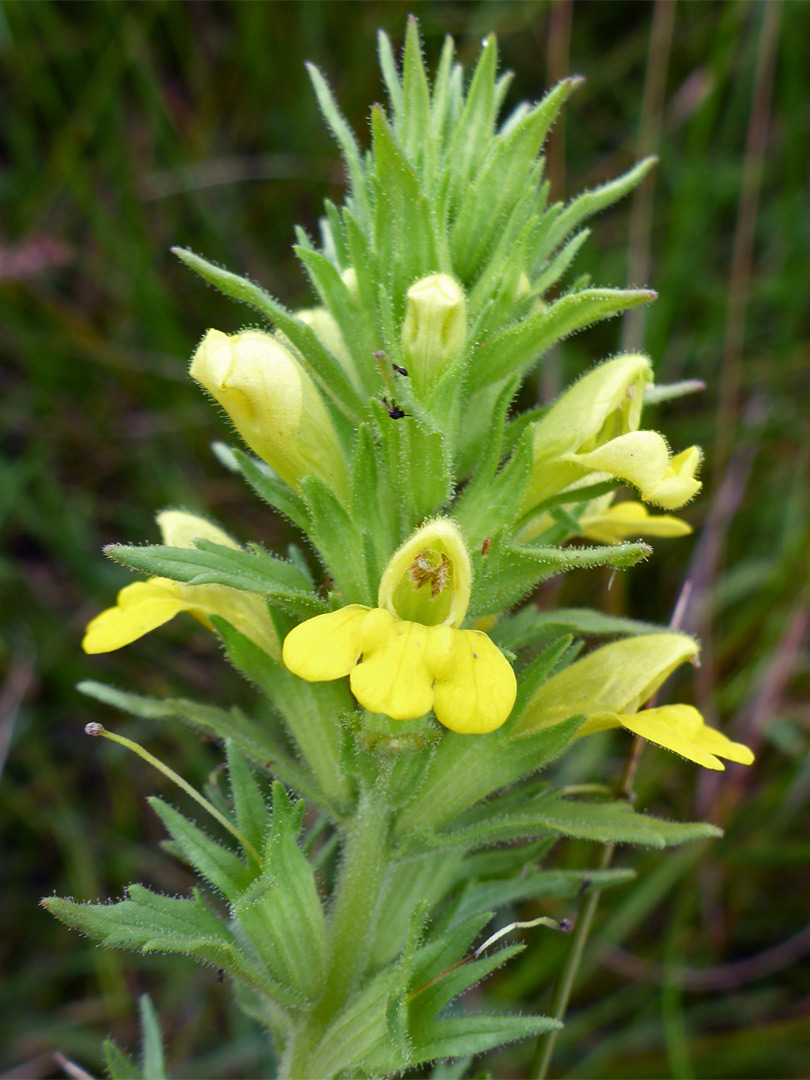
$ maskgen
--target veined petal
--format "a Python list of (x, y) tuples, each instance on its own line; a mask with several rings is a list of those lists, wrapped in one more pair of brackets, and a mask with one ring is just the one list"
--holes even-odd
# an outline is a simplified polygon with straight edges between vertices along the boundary
[(725, 766), (717, 757), (702, 746), (697, 736), (702, 724), (702, 717), (693, 707), (684, 705), (668, 705), (650, 709), (631, 715), (623, 715), (619, 717), (622, 726), (647, 740), (674, 752), (711, 770), (724, 770)]
[(435, 677), (433, 689), (433, 707), (438, 720), (450, 730), (466, 734), (478, 734), (493, 731), (504, 723), (513, 708), (516, 695), (516, 680), (512, 667), (498, 648), (484, 632), (443, 627), (432, 628), (427, 662)]
[(584, 536), (599, 543), (615, 543), (640, 536), (664, 537), (669, 538), (689, 535), (693, 530), (689, 523), (670, 515), (652, 515), (642, 503), (635, 501), (625, 501), (607, 507), (591, 510), (590, 506), (580, 520), (580, 525)]
[(283, 661), (289, 670), (300, 677), (312, 682), (327, 681), (348, 675), (358, 662), (362, 651), (360, 631), (371, 610), (361, 605), (350, 605), (335, 611), (314, 617), (294, 628), (285, 639), (282, 652)]
[(382, 616), (371, 629), (367, 626), (363, 628), (363, 660), (350, 672), (350, 684), (353, 693), (362, 706), (372, 712), (381, 713), (395, 720), (415, 719), (429, 711), (433, 703), (433, 677), (425, 662), (425, 648), (430, 628), (414, 622), (394, 619), (388, 612), (378, 609), (371, 613), (371, 617)]
[(182, 595), (179, 584), (166, 579), (155, 578), (125, 586), (119, 593), (115, 606), (103, 611), (88, 624), (83, 642), (83, 648), (86, 653), (94, 654), (116, 650), (132, 642), (173, 618), (179, 612), (188, 609), (189, 605)]

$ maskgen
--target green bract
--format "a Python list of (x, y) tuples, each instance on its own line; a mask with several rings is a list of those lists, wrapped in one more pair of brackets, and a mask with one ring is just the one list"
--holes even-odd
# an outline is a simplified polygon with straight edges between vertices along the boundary
[[(150, 579), (93, 624), (93, 652), (117, 647), (187, 609), (219, 635), (228, 658), (266, 698), (251, 716), (222, 702), (159, 701), (85, 682), (83, 692), (147, 720), (179, 719), (225, 742), (231, 791), (219, 809), (198, 797), (224, 830), (216, 839), (161, 799), (151, 802), (170, 838), (169, 850), (195, 870), (202, 886), (189, 897), (164, 897), (135, 884), (115, 905), (46, 900), (54, 914), (111, 947), (183, 953), (222, 970), (234, 983), (238, 1004), (273, 1037), (282, 1077), (389, 1076), (439, 1058), (464, 1057), (559, 1026), (547, 1016), (447, 1015), (450, 1002), (523, 947), (471, 951), (496, 910), (517, 900), (573, 896), (586, 880), (602, 888), (626, 880), (628, 871), (542, 869), (538, 862), (559, 835), (662, 847), (717, 833), (710, 825), (661, 822), (611, 798), (574, 799), (537, 778), (574, 740), (607, 677), (600, 667), (588, 696), (559, 694), (583, 637), (642, 635), (656, 628), (587, 611), (512, 610), (549, 576), (592, 566), (629, 567), (652, 553), (644, 542), (565, 547), (565, 540), (592, 527), (610, 540), (648, 517), (637, 509), (612, 524), (610, 498), (624, 480), (667, 508), (695, 493), (696, 447), (672, 458), (661, 436), (640, 430), (643, 391), (652, 374), (646, 356), (617, 357), (583, 378), (544, 415), (509, 416), (522, 378), (566, 335), (654, 298), (653, 292), (567, 285), (565, 277), (587, 233), (583, 221), (633, 189), (652, 162), (564, 205), (549, 202), (541, 152), (549, 129), (579, 79), (565, 79), (538, 102), (498, 118), (510, 77), (497, 75), (496, 41), (489, 36), (468, 79), (445, 41), (434, 82), (428, 82), (415, 21), (410, 21), (399, 73), (389, 43), (380, 36), (380, 58), (390, 106), (372, 108), (370, 151), (361, 150), (318, 70), (310, 69), (317, 99), (345, 159), (349, 190), (342, 208), (327, 203), (318, 243), (299, 230), (296, 250), (314, 291), (314, 306), (292, 313), (254, 283), (181, 248), (179, 258), (263, 322), (230, 337), (209, 328), (195, 354), (191, 374), (217, 399), (252, 452), (218, 445), (217, 457), (300, 531), (304, 544), (279, 557), (256, 544), (241, 545), (213, 524), (175, 512), (159, 546), (112, 546), (107, 553)], [(112, 1076), (132, 1075), (132, 1064), (114, 1047), (107, 1052)], [(689, 528), (669, 517), (657, 530), (676, 534)], [(304, 817), (304, 798), (319, 816)]]

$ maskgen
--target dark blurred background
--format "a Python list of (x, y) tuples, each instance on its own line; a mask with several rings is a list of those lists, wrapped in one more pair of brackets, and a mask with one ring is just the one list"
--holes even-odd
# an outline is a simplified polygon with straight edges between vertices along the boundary
[[(706, 448), (703, 495), (685, 511), (696, 536), (658, 543), (649, 563), (621, 576), (584, 573), (546, 587), (541, 604), (592, 604), (604, 610), (667, 623), (685, 581), (692, 586), (684, 624), (704, 637), (704, 666), (681, 684), (712, 720), (758, 750), (757, 765), (708, 776), (654, 748), (646, 750), (636, 784), (640, 804), (672, 818), (707, 817), (728, 829), (724, 840), (666, 854), (620, 853), (640, 871), (636, 884), (605, 895), (555, 1063), (556, 1075), (575, 1077), (804, 1077), (810, 1060), (810, 814), (810, 705), (808, 701), (808, 302), (809, 5), (778, 0), (441, 2), (58, 2), (7, 0), (0, 5), (3, 119), (0, 129), (0, 351), (2, 587), (0, 738), (3, 881), (0, 952), (0, 1066), (16, 1077), (63, 1076), (55, 1050), (99, 1075), (101, 1036), (135, 1045), (135, 997), (148, 989), (160, 1008), (173, 1076), (267, 1076), (273, 1064), (259, 1030), (231, 1010), (228, 988), (189, 962), (104, 953), (68, 932), (36, 906), (42, 894), (113, 898), (133, 879), (173, 893), (189, 888), (187, 874), (157, 847), (162, 832), (143, 801), (164, 779), (115, 746), (86, 740), (82, 725), (94, 718), (146, 742), (194, 783), (205, 782), (221, 755), (187, 731), (127, 720), (75, 693), (75, 683), (90, 677), (141, 692), (248, 702), (252, 691), (218, 658), (215, 638), (183, 618), (120, 653), (89, 659), (79, 650), (83, 626), (129, 578), (99, 552), (106, 542), (156, 540), (154, 513), (172, 504), (210, 513), (237, 536), (282, 545), (289, 535), (210, 454), (209, 443), (229, 431), (186, 375), (188, 357), (207, 326), (237, 331), (247, 314), (193, 278), (168, 252), (179, 243), (252, 277), (292, 306), (312, 302), (290, 248), (296, 221), (314, 233), (323, 198), (342, 199), (343, 173), (303, 70), (306, 59), (321, 66), (362, 138), (370, 104), (382, 98), (374, 34), (382, 26), (400, 47), (407, 13), (418, 14), (431, 66), (446, 32), (457, 36), (459, 58), (471, 63), (486, 32), (498, 33), (503, 67), (515, 70), (511, 105), (572, 71), (588, 77), (552, 134), (547, 162), (557, 198), (619, 174), (643, 153), (658, 153), (661, 166), (636, 195), (600, 219), (576, 269), (603, 285), (649, 284), (661, 294), (640, 322), (611, 321), (577, 336), (548, 358), (535, 388), (544, 397), (604, 355), (645, 342), (661, 382), (701, 378), (707, 391), (659, 408), (652, 418), (678, 449), (697, 441)], [(569, 943), (546, 932), (482, 990), (497, 1007), (548, 1008), (548, 985)], [(615, 779), (629, 746), (615, 735), (561, 769), (562, 778)], [(532, 1048), (518, 1046), (478, 1066), (499, 1077), (524, 1075)], [(595, 865), (594, 846), (569, 843), (557, 856), (570, 865)]]

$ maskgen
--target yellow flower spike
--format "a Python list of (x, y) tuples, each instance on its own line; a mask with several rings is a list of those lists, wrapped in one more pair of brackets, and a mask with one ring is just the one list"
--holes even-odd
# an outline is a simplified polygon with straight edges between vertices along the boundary
[(328, 411), (317, 389), (296, 356), (273, 335), (257, 330), (249, 330), (230, 336), (213, 329), (207, 332), (193, 357), (189, 374), (208, 391), (227, 412), (245, 442), (294, 490), (298, 490), (301, 478), (314, 474), (333, 488), (338, 495), (345, 496), (349, 487), (346, 463)]
[(586, 720), (577, 733), (578, 737), (621, 726), (709, 769), (723, 769), (719, 756), (750, 765), (754, 757), (748, 749), (705, 725), (699, 712), (691, 706), (670, 705), (638, 711), (680, 664), (697, 656), (699, 646), (688, 636), (671, 631), (623, 639), (597, 649), (551, 678), (539, 688), (515, 728), (514, 735), (522, 735), (556, 725), (570, 716), (585, 714)]
[(670, 515), (652, 515), (642, 503), (635, 501), (626, 501), (606, 506), (604, 500), (594, 500), (588, 507), (579, 522), (583, 535), (587, 538), (603, 544), (611, 544), (646, 536), (669, 538), (685, 536), (693, 531), (689, 523)]
[(501, 727), (511, 711), (516, 697), (516, 680), (510, 664), (489, 638), (480, 631), (459, 629), (469, 602), (471, 586), (471, 564), (461, 533), (451, 521), (441, 518), (420, 528), (391, 558), (380, 583), (378, 609), (354, 605), (308, 620), (291, 631), (283, 645), (283, 661), (293, 673), (309, 681), (325, 681), (349, 675), (351, 690), (363, 708), (402, 721), (422, 716), (433, 708), (440, 723), (459, 733), (482, 733)]
[[(133, 583), (120, 591), (115, 605), (96, 616), (88, 625), (83, 642), (84, 651), (92, 654), (114, 651), (134, 641), (167, 622), (180, 612), (191, 613), (209, 629), (213, 629), (209, 616), (222, 617), (271, 656), (280, 658), (279, 641), (265, 602), (260, 596), (222, 585), (190, 585), (163, 578), (151, 578), (144, 582)], [(163, 541), (168, 547), (193, 548), (195, 539), (204, 539), (236, 549), (240, 547), (226, 532), (204, 518), (179, 510), (167, 510), (156, 515)]]

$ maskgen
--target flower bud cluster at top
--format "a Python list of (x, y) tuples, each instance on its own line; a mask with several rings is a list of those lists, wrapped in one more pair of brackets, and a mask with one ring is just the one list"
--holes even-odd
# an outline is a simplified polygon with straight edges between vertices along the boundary
[[(514, 506), (468, 494), (461, 520), (477, 519), (476, 534), (503, 531), (525, 543), (544, 534), (556, 541), (568, 538), (544, 504), (571, 490), (572, 519), (614, 541), (633, 534), (672, 535), (689, 531), (678, 519), (646, 512), (641, 503), (612, 505), (612, 495), (579, 499), (576, 491), (608, 480), (631, 485), (648, 505), (672, 510), (696, 494), (700, 452), (694, 447), (673, 457), (661, 435), (640, 428), (644, 389), (652, 380), (651, 362), (642, 355), (618, 357), (587, 374), (533, 425), (508, 420), (508, 407), (524, 377), (556, 339), (655, 297), (650, 291), (565, 287), (563, 281), (587, 233), (585, 218), (629, 192), (645, 175), (652, 161), (566, 205), (549, 203), (541, 156), (545, 137), (579, 78), (564, 79), (533, 107), (523, 102), (499, 125), (498, 116), (511, 76), (498, 74), (495, 37), (487, 38), (467, 88), (447, 38), (432, 88), (427, 78), (415, 21), (410, 22), (399, 76), (387, 38), (379, 41), (391, 109), (372, 108), (372, 151), (363, 155), (319, 71), (310, 69), (318, 100), (344, 154), (350, 191), (342, 209), (327, 203), (319, 247), (300, 229), (296, 249), (320, 304), (291, 315), (277, 305), (267, 312), (273, 326), (229, 335), (209, 329), (195, 355), (190, 372), (223, 407), (244, 440), (296, 493), (309, 475), (324, 484), (349, 508), (363, 502), (357, 492), (357, 428), (367, 429), (376, 452), (379, 495), (395, 503), (380, 551), (388, 556), (421, 520), (440, 511), (452, 514), (458, 496), (488, 453), (505, 465), (528, 450), (531, 461)], [(500, 447), (491, 446), (495, 425), (507, 431)], [(543, 300), (551, 288), (558, 294), (553, 303)]]
[[(381, 64), (391, 106), (372, 108), (370, 152), (363, 154), (318, 70), (310, 70), (319, 104), (344, 156), (350, 190), (342, 208), (327, 202), (319, 246), (300, 229), (296, 249), (318, 303), (294, 314), (256, 286), (183, 250), (178, 255), (221, 290), (258, 310), (267, 322), (231, 334), (210, 328), (194, 353), (190, 374), (224, 409), (243, 441), (273, 471), (261, 492), (306, 533), (329, 574), (335, 604), (350, 614), (305, 632), (283, 653), (288, 666), (314, 681), (352, 672), (352, 689), (367, 707), (403, 717), (425, 702), (460, 693), (448, 674), (449, 657), (474, 672), (485, 657), (471, 639), (458, 637), (464, 617), (496, 616), (532, 591), (550, 560), (565, 569), (566, 557), (529, 546), (538, 541), (557, 546), (579, 535), (613, 543), (642, 534), (672, 536), (690, 531), (685, 521), (646, 508), (678, 509), (697, 493), (700, 452), (695, 446), (672, 456), (661, 434), (643, 429), (642, 410), (653, 367), (641, 354), (619, 355), (588, 371), (543, 414), (509, 417), (522, 380), (551, 346), (570, 333), (655, 298), (652, 292), (566, 285), (566, 276), (588, 232), (584, 220), (633, 190), (654, 162), (645, 160), (628, 173), (565, 204), (549, 202), (541, 154), (548, 131), (580, 79), (565, 78), (535, 105), (519, 104), (503, 122), (497, 119), (512, 76), (498, 75), (496, 41), (488, 37), (468, 84), (447, 38), (432, 87), (428, 81), (415, 20), (410, 20), (399, 74), (387, 37), (380, 36)], [(466, 719), (445, 700), (443, 722), (457, 730), (489, 730), (474, 692)], [(374, 666), (376, 653), (388, 664), (404, 662), (421, 692), (404, 696)], [(514, 677), (489, 657), (500, 674), (500, 700), (493, 705), (500, 724), (514, 699)], [(649, 551), (638, 544), (627, 556), (604, 554), (601, 561), (628, 566)], [(317, 652), (334, 629), (337, 661), (324, 667)], [(624, 483), (640, 497), (613, 503), (615, 489)], [(431, 541), (408, 541), (431, 519)]]

